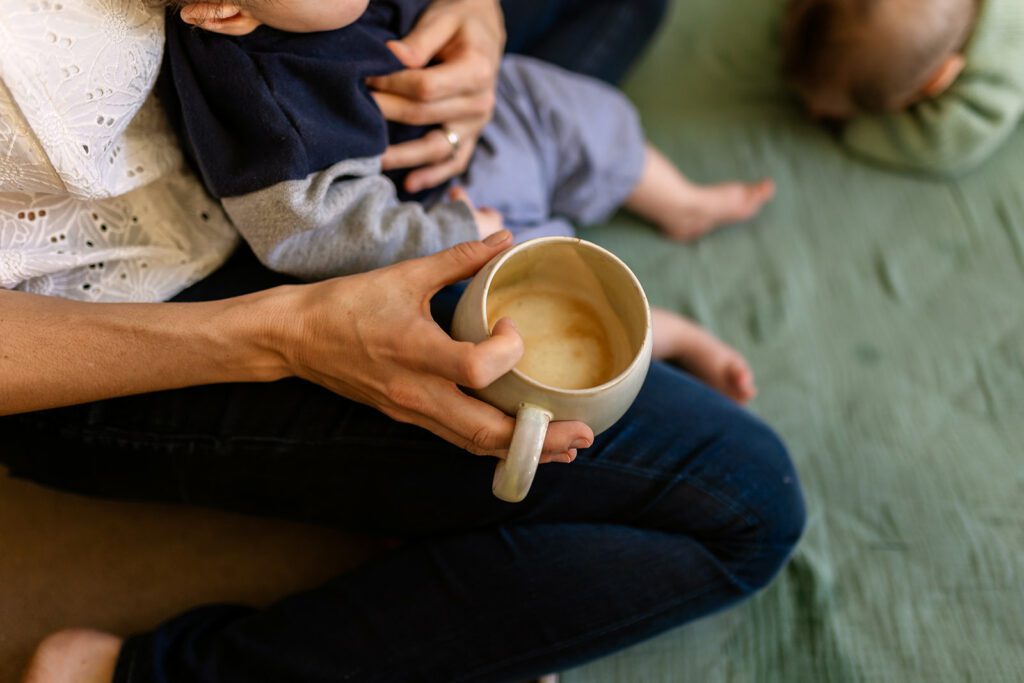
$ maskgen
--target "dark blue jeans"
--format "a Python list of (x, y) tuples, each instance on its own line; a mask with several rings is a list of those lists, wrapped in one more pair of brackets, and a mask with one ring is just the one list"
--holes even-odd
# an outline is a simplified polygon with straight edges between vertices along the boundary
[[(490, 494), (493, 459), (472, 456), (423, 431), (301, 381), (200, 387), (109, 401), (0, 420), (1, 457), (15, 474), (63, 489), (96, 495), (179, 502), (314, 522), (405, 540), (403, 545), (322, 586), (264, 609), (211, 605), (174, 618), (152, 632), (129, 638), (121, 654), (117, 683), (324, 683), (336, 681), (514, 681), (580, 664), (734, 604), (766, 585), (785, 562), (803, 530), (804, 507), (797, 476), (779, 438), (753, 415), (670, 366), (655, 364), (635, 405), (571, 465), (544, 465), (526, 502), (512, 506)], [(239, 292), (248, 284), (272, 285), (282, 278), (264, 271), (244, 249), (224, 269), (182, 297), (190, 300)], [(434, 301), (442, 321), (455, 298), (449, 292)]]
[(505, 14), (508, 37), (507, 47), (510, 52), (528, 54), (571, 70), (598, 78), (612, 84), (618, 83), (642, 52), (656, 31), (665, 13), (669, 0), (502, 0), (502, 6)]

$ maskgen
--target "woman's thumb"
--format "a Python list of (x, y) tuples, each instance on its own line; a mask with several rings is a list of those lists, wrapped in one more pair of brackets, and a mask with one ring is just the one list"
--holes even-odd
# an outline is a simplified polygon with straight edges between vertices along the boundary
[(457, 17), (446, 12), (435, 15), (426, 15), (416, 24), (412, 30), (399, 41), (389, 41), (388, 46), (406, 68), (423, 68), (450, 42), (458, 30), (460, 23)]
[(512, 234), (507, 230), (502, 230), (489, 236), (483, 241), (465, 242), (421, 260), (431, 286), (437, 289), (473, 276), (494, 257), (512, 245)]

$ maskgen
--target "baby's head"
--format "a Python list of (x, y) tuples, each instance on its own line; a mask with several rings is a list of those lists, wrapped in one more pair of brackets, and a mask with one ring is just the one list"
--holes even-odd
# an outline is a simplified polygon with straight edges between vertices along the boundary
[(812, 115), (828, 118), (843, 119), (862, 114), (900, 110), (919, 100), (938, 95), (952, 84), (965, 66), (962, 51), (974, 24), (978, 0), (791, 0), (786, 17), (783, 40), (783, 67), (786, 78), (796, 90)]
[(369, 0), (231, 0), (219, 1), (163, 0), (162, 4), (178, 9), (182, 20), (205, 30), (231, 35), (245, 35), (264, 24), (283, 31), (297, 33), (328, 31), (342, 28), (355, 22), (366, 10)]

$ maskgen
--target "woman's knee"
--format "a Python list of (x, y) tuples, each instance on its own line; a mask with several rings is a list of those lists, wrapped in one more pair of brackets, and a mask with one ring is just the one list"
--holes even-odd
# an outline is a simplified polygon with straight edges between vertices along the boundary
[(647, 29), (650, 34), (654, 33), (664, 20), (669, 4), (669, 0), (629, 0), (628, 4), (640, 20), (642, 25)]
[(736, 558), (735, 569), (747, 585), (756, 590), (768, 584), (785, 564), (802, 536), (806, 522), (806, 507), (798, 476), (785, 444), (773, 430), (758, 420), (752, 418), (730, 431), (726, 438), (730, 442), (727, 452), (742, 460), (743, 475), (746, 480), (746, 490), (740, 501), (746, 522), (732, 537), (723, 541), (730, 551), (729, 555)]

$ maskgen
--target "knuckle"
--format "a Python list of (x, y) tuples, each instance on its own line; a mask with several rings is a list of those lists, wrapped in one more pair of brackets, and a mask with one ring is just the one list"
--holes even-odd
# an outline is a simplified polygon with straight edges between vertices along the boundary
[(467, 448), (469, 450), (478, 455), (482, 455), (494, 453), (497, 449), (498, 443), (497, 437), (493, 431), (487, 427), (480, 427), (475, 431)]
[(476, 250), (473, 242), (464, 242), (457, 244), (451, 248), (449, 253), (454, 260), (460, 263), (471, 261), (475, 259)]
[(475, 98), (475, 112), (481, 117), (490, 117), (496, 104), (496, 97), (495, 93), (489, 91)]
[(407, 411), (419, 412), (424, 403), (422, 392), (416, 383), (403, 380), (394, 380), (387, 385), (387, 395), (389, 399), (396, 407), (396, 412), (403, 413)]
[(471, 83), (481, 88), (490, 86), (494, 81), (495, 72), (487, 59), (482, 59), (473, 61), (473, 69), (469, 77)]
[(432, 123), (429, 108), (420, 104), (415, 104), (409, 106), (405, 114), (405, 118), (411, 125), (422, 126), (428, 125)]
[(412, 86), (412, 92), (414, 97), (421, 101), (431, 101), (437, 98), (438, 94), (438, 88), (436, 82), (430, 78), (422, 77), (417, 79)]
[(438, 158), (445, 158), (451, 151), (451, 145), (444, 133), (440, 130), (434, 130), (429, 133), (432, 150)]
[(482, 389), (490, 384), (490, 374), (488, 364), (485, 358), (483, 358), (477, 349), (472, 349), (463, 356), (460, 362), (460, 373), (464, 386), (474, 389)]

